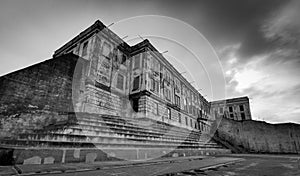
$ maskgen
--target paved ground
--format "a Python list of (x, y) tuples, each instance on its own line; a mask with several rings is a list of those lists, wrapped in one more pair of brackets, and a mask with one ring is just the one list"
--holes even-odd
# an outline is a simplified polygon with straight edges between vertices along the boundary
[[(30, 166), (18, 166), (17, 169), (21, 169), (24, 173), (28, 173), (39, 170), (41, 172), (36, 175), (46, 175), (69, 176), (73, 175), (78, 176), (86, 176), (84, 175), (93, 176), (95, 175), (100, 176), (145, 176), (164, 175), (172, 173), (175, 175), (197, 175), (220, 176), (272, 176), (276, 175), (291, 176), (300, 176), (300, 155), (289, 156), (287, 155), (225, 155), (227, 156), (208, 157), (175, 158), (171, 160), (165, 160), (149, 161), (145, 163), (141, 162), (114, 163), (105, 162), (107, 163), (85, 164), (55, 165), (43, 166), (34, 165)], [(11, 173), (15, 173), (15, 168), (7, 167), (6, 173), (8, 175), (11, 168)], [(3, 175), (5, 170), (0, 167), (0, 175)], [(55, 171), (47, 174), (42, 172), (51, 171)]]
[(232, 158), (222, 157), (217, 160), (214, 158), (209, 158), (205, 159), (205, 163), (204, 160), (196, 160), (180, 162), (168, 163), (145, 165), (126, 167), (109, 168), (105, 169), (91, 171), (72, 173), (68, 173), (60, 174), (58, 175), (69, 176), (83, 176), (87, 175), (92, 176), (125, 176), (150, 176), (161, 175), (174, 172), (181, 172), (183, 169), (186, 170), (192, 169), (199, 168), (199, 166), (206, 167), (217, 164), (220, 164), (235, 161), (236, 159), (237, 158)]
[(238, 162), (234, 164), (227, 167), (221, 167), (214, 170), (209, 170), (204, 172), (205, 175), (212, 176), (276, 176), (300, 176), (300, 155), (296, 156), (280, 155), (230, 155), (234, 157), (239, 157), (245, 159), (244, 161)]
[(67, 164), (33, 165), (23, 165), (0, 167), (0, 175), (12, 175), (22, 174), (26, 175), (38, 173), (36, 175), (46, 174), (51, 175), (91, 175), (99, 175), (103, 176), (110, 175), (136, 176), (159, 175), (174, 172), (178, 172), (183, 170), (188, 170), (197, 168), (201, 167), (205, 167), (214, 165), (234, 162), (240, 160), (239, 158), (227, 157), (217, 157), (219, 158), (204, 156), (199, 156), (195, 157), (188, 157), (170, 158), (160, 159), (145, 161), (137, 161), (103, 162), (95, 163), (91, 164), (81, 163)]

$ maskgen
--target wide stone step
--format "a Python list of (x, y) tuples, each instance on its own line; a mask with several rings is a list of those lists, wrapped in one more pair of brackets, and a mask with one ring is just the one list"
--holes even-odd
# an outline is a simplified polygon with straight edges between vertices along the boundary
[(152, 120), (134, 119), (123, 119), (117, 116), (102, 116), (95, 114), (88, 114), (71, 114), (70, 118), (71, 120), (66, 123), (53, 124), (40, 130), (34, 130), (25, 134), (19, 134), (19, 138), (12, 140), (1, 140), (0, 144), (6, 144), (30, 146), (45, 146), (78, 147), (125, 147), (139, 148), (137, 147), (148, 148), (146, 147), (155, 148), (174, 148), (213, 149), (219, 149), (224, 148), (213, 141), (207, 142), (201, 136), (201, 132), (171, 125), (166, 123)]
[(106, 143), (115, 144), (131, 144), (133, 145), (138, 144), (161, 145), (173, 147), (177, 146), (190, 147), (216, 147), (213, 145), (208, 145), (204, 143), (194, 143), (182, 141), (178, 142), (159, 139), (154, 140), (152, 139), (141, 138), (131, 137), (118, 136), (116, 135), (112, 136), (110, 135), (106, 136), (102, 134), (100, 135), (102, 136), (96, 135), (89, 135), (89, 136), (81, 134), (23, 134), (25, 135), (20, 135), (19, 140), (40, 141), (61, 141), (59, 142), (68, 141), (81, 143), (84, 142), (88, 142), (96, 144), (102, 144)]
[(138, 132), (127, 129), (117, 129), (105, 128), (93, 127), (90, 125), (81, 125), (79, 126), (72, 126), (67, 128), (69, 129), (62, 129), (50, 131), (40, 131), (39, 133), (44, 135), (51, 134), (78, 134), (88, 136), (92, 135), (93, 136), (104, 136), (102, 135), (109, 136), (114, 136), (131, 137), (149, 140), (149, 139), (158, 140), (171, 141), (196, 143), (203, 142), (199, 140), (190, 139), (189, 140), (187, 135), (185, 138), (173, 137), (168, 137), (168, 135), (161, 134), (157, 135), (146, 134), (142, 133), (142, 134), (138, 133)]
[(184, 134), (182, 133), (181, 135), (175, 134), (174, 135), (173, 131), (158, 131), (141, 129), (137, 129), (129, 128), (122, 126), (106, 126), (108, 125), (103, 126), (96, 124), (88, 124), (83, 122), (79, 122), (80, 126), (77, 127), (79, 128), (83, 128), (85, 129), (91, 127), (91, 129), (101, 131), (105, 131), (108, 129), (111, 131), (118, 133), (127, 134), (131, 134), (139, 136), (143, 136), (159, 137), (163, 137), (173, 139), (186, 140), (197, 141), (200, 139), (198, 138), (192, 138), (188, 135), (190, 134)]
[[(139, 136), (146, 135), (144, 136), (157, 137), (162, 137), (177, 140), (175, 139), (190, 141), (199, 141), (200, 137), (201, 136), (196, 137), (190, 134), (174, 132), (173, 130), (167, 131), (148, 129), (146, 129), (138, 127), (132, 125), (122, 124), (122, 125), (111, 123), (104, 122), (100, 120), (98, 120), (93, 122), (80, 119), (77, 123), (76, 127), (70, 127), (73, 128), (77, 128), (90, 129), (101, 132), (110, 131), (112, 131), (116, 133), (120, 133), (126, 135), (126, 134), (130, 134)], [(47, 133), (50, 130), (54, 131), (62, 129), (63, 127), (58, 126), (56, 127), (52, 127), (52, 129), (48, 129), (44, 131)]]
[(165, 131), (168, 130), (172, 129), (173, 132), (179, 135), (183, 134), (181, 133), (186, 133), (197, 136), (201, 134), (200, 132), (196, 133), (197, 132), (187, 130), (182, 128), (180, 128), (173, 126), (166, 128), (168, 127), (157, 127), (154, 125), (150, 126), (144, 125), (140, 122), (132, 123), (133, 121), (132, 119), (127, 121), (121, 121), (122, 123), (116, 120), (112, 121), (107, 121), (102, 118), (102, 116), (100, 119), (92, 118), (90, 119), (88, 118), (81, 117), (77, 119), (80, 122), (84, 122), (92, 124), (93, 123), (101, 125), (111, 126), (122, 127), (126, 127), (138, 130), (151, 131), (156, 131), (160, 133)]
[(118, 124), (116, 123), (123, 124), (130, 124), (136, 127), (138, 126), (143, 128), (148, 129), (149, 122), (150, 123), (152, 124), (151, 129), (166, 129), (171, 128), (175, 131), (177, 131), (180, 133), (184, 132), (191, 133), (197, 133), (200, 131), (196, 130), (191, 130), (184, 128), (168, 124), (168, 123), (156, 121), (151, 119), (147, 119), (147, 121), (146, 121), (142, 119), (132, 119), (134, 118), (122, 119), (121, 117), (117, 116), (112, 116), (102, 115), (100, 116), (96, 114), (97, 115), (85, 114), (78, 114), (77, 120), (81, 120), (83, 119), (92, 121), (94, 120), (99, 121), (99, 120), (103, 121), (107, 123), (111, 123)]
[[(73, 131), (75, 130), (73, 129), (66, 129), (68, 130), (53, 133), (49, 134), (40, 134), (40, 136), (44, 136), (51, 135), (49, 136), (56, 134), (67, 135), (84, 136), (93, 138), (98, 137), (100, 138), (105, 137), (109, 137), (113, 138), (117, 137), (131, 140), (133, 139), (149, 141), (161, 141), (169, 143), (176, 143), (177, 145), (181, 143), (181, 144), (196, 145), (202, 144), (206, 144), (205, 141), (198, 142), (194, 141), (175, 140), (173, 138), (172, 140), (165, 138), (160, 138), (142, 137), (138, 137), (135, 135), (121, 135), (117, 133), (113, 132), (109, 133), (105, 132), (96, 132), (93, 130), (84, 130), (82, 129)], [(31, 137), (27, 135), (28, 136), (25, 135), (26, 139), (27, 138)]]
[[(84, 126), (83, 125), (79, 126), (69, 127), (68, 129), (64, 130), (60, 130), (51, 132), (51, 133), (56, 134), (75, 134), (92, 135), (99, 135), (97, 136), (104, 135), (113, 136), (115, 135), (127, 137), (132, 137), (149, 139), (166, 140), (173, 141), (177, 141), (181, 142), (184, 141), (197, 142), (199, 141), (191, 140), (186, 140), (185, 138), (179, 139), (181, 138), (174, 138), (176, 137), (171, 138), (163, 135), (163, 134), (154, 136), (149, 134), (150, 135), (144, 134), (140, 134), (140, 133), (123, 130), (115, 129), (117, 130), (109, 129), (103, 129), (95, 128), (88, 126)], [(47, 134), (49, 133), (44, 133)]]
[(29, 141), (25, 139), (24, 140), (20, 139), (12, 141), (1, 140), (1, 144), (7, 146), (11, 145), (16, 146), (23, 146), (42, 147), (46, 146), (51, 147), (72, 147), (70, 148), (82, 147), (95, 148), (93, 147), (106, 148), (123, 148), (121, 147), (128, 148), (168, 148), (172, 149), (176, 148), (205, 149), (224, 149), (221, 147), (217, 146), (215, 147), (203, 145), (204, 146), (179, 145), (181, 146), (162, 143), (158, 143), (154, 144), (150, 143), (144, 143), (138, 142), (138, 143), (133, 141), (120, 143), (120, 141), (114, 142), (110, 142), (112, 141), (97, 143), (98, 142), (74, 141), (69, 141), (63, 140), (65, 141), (56, 140), (58, 141), (48, 140), (31, 140)]
[(98, 119), (93, 118), (89, 119), (81, 117), (79, 118), (78, 119), (78, 123), (81, 124), (85, 124), (95, 126), (107, 126), (111, 128), (113, 128), (139, 131), (140, 132), (144, 131), (146, 133), (157, 133), (158, 135), (163, 134), (165, 134), (166, 132), (167, 131), (171, 129), (172, 130), (168, 132), (169, 135), (171, 133), (176, 137), (180, 136), (186, 138), (186, 136), (189, 136), (190, 138), (194, 138), (196, 139), (200, 137), (201, 133), (198, 131), (199, 132), (185, 130), (181, 131), (178, 131), (177, 127), (172, 127), (168, 129), (164, 128), (154, 128), (153, 126), (149, 127), (149, 126), (142, 127), (142, 125), (134, 125), (129, 123), (124, 123), (127, 121), (122, 120), (123, 123), (118, 123), (114, 121), (104, 121), (102, 117)]

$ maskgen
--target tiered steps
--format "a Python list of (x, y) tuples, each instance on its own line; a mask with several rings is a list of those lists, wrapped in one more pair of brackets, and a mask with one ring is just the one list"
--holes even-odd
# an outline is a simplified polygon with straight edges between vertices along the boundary
[(71, 114), (69, 119), (73, 119), (63, 124), (56, 124), (49, 126), (42, 130), (37, 130), (32, 133), (20, 134), (18, 138), (14, 141), (15, 145), (40, 146), (53, 146), (76, 147), (99, 147), (103, 148), (118, 147), (125, 148), (123, 147), (154, 148), (176, 148), (205, 149), (209, 148), (216, 149), (223, 147), (212, 141), (207, 142), (206, 140), (201, 138), (201, 131), (194, 131), (160, 122), (148, 119), (123, 119), (118, 116), (78, 113), (76, 114)]
[(9, 158), (10, 163), (25, 164), (73, 163), (76, 162), (82, 162), (89, 163), (105, 161), (134, 160), (145, 160), (166, 157), (179, 157), (205, 155), (212, 155), (230, 153), (231, 151), (222, 147), (215, 142), (207, 139), (202, 135), (200, 131), (192, 130), (149, 119), (134, 119), (132, 118), (124, 119), (118, 116), (105, 115), (82, 113), (68, 114), (68, 120), (56, 124), (48, 125), (43, 129), (35, 130), (30, 130), (26, 133), (16, 135), (14, 138), (0, 139), (0, 164), (6, 162), (6, 159), (1, 161), (1, 158)]

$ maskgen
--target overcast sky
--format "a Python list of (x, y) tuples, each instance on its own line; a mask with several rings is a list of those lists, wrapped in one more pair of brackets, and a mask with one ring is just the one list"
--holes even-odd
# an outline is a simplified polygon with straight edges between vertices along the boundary
[[(54, 51), (98, 19), (107, 25), (127, 18), (144, 15), (161, 15), (180, 20), (198, 30), (211, 44), (220, 59), (223, 70), (218, 67), (214, 68), (205, 65), (207, 72), (215, 72), (219, 70), (224, 73), (226, 86), (226, 98), (248, 95), (250, 99), (253, 119), (264, 120), (274, 123), (283, 122), (295, 122), (300, 123), (300, 68), (300, 51), (300, 1), (268, 0), (227, 0), (167, 1), (131, 1), (127, 0), (113, 1), (105, 1), (47, 0), (0, 0), (0, 62), (0, 75), (34, 64), (51, 57)], [(168, 54), (176, 57), (176, 52), (164, 45), (158, 45), (158, 49), (169, 50)], [(117, 24), (110, 28), (122, 37), (127, 34), (121, 32)], [(195, 87), (204, 89), (202, 94), (209, 94), (209, 87), (200, 85), (198, 81)], [(170, 33), (174, 31), (165, 26), (166, 31)], [(217, 95), (209, 99), (218, 99), (222, 97)], [(131, 31), (138, 32), (136, 28), (132, 26)], [(152, 29), (161, 27), (156, 24)], [(145, 25), (142, 20), (139, 25)]]

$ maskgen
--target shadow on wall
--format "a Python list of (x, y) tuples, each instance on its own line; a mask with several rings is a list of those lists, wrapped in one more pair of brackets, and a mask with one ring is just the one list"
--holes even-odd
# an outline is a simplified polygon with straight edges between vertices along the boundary
[(238, 153), (246, 153), (244, 152), (253, 153), (265, 153), (300, 154), (300, 125), (291, 123), (281, 124), (269, 124), (265, 122), (249, 120), (250, 121), (236, 121), (224, 118), (221, 122), (216, 133), (215, 134), (215, 138), (225, 145), (227, 144), (231, 145), (233, 152)]

